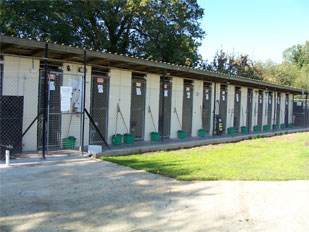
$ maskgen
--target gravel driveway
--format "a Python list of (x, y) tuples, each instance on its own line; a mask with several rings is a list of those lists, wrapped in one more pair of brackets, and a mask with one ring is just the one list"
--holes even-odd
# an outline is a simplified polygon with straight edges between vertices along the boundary
[(150, 231), (266, 231), (309, 231), (309, 181), (256, 182), (236, 181), (184, 182), (110, 163), (91, 159), (75, 159), (53, 163), (42, 163), (30, 165), (22, 165), (10, 167), (0, 166), (1, 183), (0, 206), (0, 231)]

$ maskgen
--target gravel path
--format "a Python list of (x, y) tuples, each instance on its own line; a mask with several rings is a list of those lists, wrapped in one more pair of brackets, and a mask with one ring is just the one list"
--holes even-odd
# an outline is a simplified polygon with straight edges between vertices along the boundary
[(230, 181), (194, 182), (183, 182), (106, 162), (96, 160), (80, 158), (52, 163), (40, 163), (6, 167), (0, 164), (1, 185), (0, 204), (0, 231), (135, 231), (252, 231), (309, 231), (309, 181), (261, 182)]

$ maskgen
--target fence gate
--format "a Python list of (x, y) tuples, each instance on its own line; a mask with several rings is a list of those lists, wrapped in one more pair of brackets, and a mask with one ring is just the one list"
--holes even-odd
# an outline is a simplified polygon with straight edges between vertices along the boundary
[(289, 125), (289, 94), (286, 94), (285, 103), (285, 123), (287, 129)]
[[(47, 137), (46, 149), (51, 150), (60, 149), (61, 141), (61, 120), (60, 97), (60, 88), (62, 84), (63, 78), (62, 70), (61, 72), (57, 67), (49, 67), (47, 85), (48, 97), (47, 104), (47, 123), (46, 127), (48, 132)], [(44, 70), (40, 70), (39, 91), (39, 107), (38, 112), (42, 113), (44, 108), (44, 104), (43, 100), (44, 98), (44, 80), (45, 76)], [(40, 114), (38, 121), (38, 134), (37, 142), (39, 151), (42, 149), (43, 142), (42, 137), (43, 139), (43, 114)]]
[[(108, 113), (109, 91), (109, 78), (108, 73), (104, 72), (96, 72), (92, 69), (92, 75), (91, 80), (92, 78), (91, 93), (91, 99), (90, 114), (94, 121), (97, 127), (105, 138), (107, 138)], [(89, 122), (89, 144), (102, 144), (103, 142), (101, 138), (91, 122)]]
[(247, 107), (247, 116), (248, 132), (252, 131), (251, 130), (252, 124), (252, 107), (253, 101), (252, 103), (253, 99), (253, 93), (252, 89), (249, 88), (248, 91)]
[[(165, 83), (163, 83), (163, 79), (161, 76), (160, 81), (160, 91), (159, 110), (159, 131), (161, 127), (162, 129), (162, 119), (163, 115), (162, 110), (162, 97), (164, 101), (164, 118), (163, 127), (164, 125), (163, 132), (163, 136), (165, 137), (169, 137), (170, 135), (170, 129), (171, 109), (172, 89), (172, 87), (171, 80), (165, 77)], [(164, 86), (164, 90), (162, 95), (162, 91), (161, 91)]]
[(279, 93), (277, 93), (277, 97), (276, 102), (277, 100), (276, 105), (277, 105), (276, 110), (276, 124), (278, 127), (279, 129), (280, 123), (280, 113), (281, 109), (280, 111), (281, 105), (281, 94)]
[(223, 125), (223, 131), (225, 131), (226, 127), (227, 111), (227, 98), (228, 94), (226, 85), (221, 85), (220, 93), (219, 110), (219, 114), (222, 119)]
[(133, 74), (132, 79), (131, 101), (131, 106), (130, 127), (130, 133), (134, 135), (136, 139), (138, 139), (142, 140), (144, 137), (144, 128), (145, 106), (146, 84), (144, 76), (134, 76)]
[(211, 101), (212, 103), (211, 96), (212, 92), (210, 83), (204, 83), (203, 94), (203, 101), (202, 118), (202, 124), (203, 128), (207, 133), (208, 135), (210, 132), (211, 112)]
[(182, 130), (184, 130), (187, 134), (189, 136), (191, 135), (192, 127), (192, 118), (193, 100), (193, 82), (190, 80), (184, 80), (184, 85), (183, 102), (183, 106), (182, 125)]
[(234, 128), (236, 133), (240, 132), (239, 131), (240, 125), (240, 121), (241, 105), (241, 88), (239, 87), (235, 87), (235, 91), (234, 108)]
[(263, 107), (264, 103), (263, 105), (264, 100), (263, 95), (263, 91), (259, 91), (258, 96), (258, 122), (257, 122), (260, 129), (261, 130), (262, 130), (263, 124)]
[[(76, 149), (80, 146), (80, 142), (82, 126), (82, 117), (83, 111), (82, 107), (83, 95), (83, 90), (84, 80), (83, 75), (73, 74), (65, 74), (56, 66), (50, 66), (48, 72), (47, 89), (48, 93), (47, 110), (47, 119), (46, 132), (47, 130), (46, 146), (47, 150)], [(39, 93), (39, 112), (43, 112), (43, 108), (44, 104), (43, 100), (44, 88), (44, 70), (41, 70), (40, 74)], [(40, 115), (38, 122), (38, 149), (42, 149), (43, 139), (43, 115)]]
[(272, 111), (273, 107), (272, 100), (272, 92), (268, 92), (268, 97), (267, 112), (267, 123), (269, 127), (270, 130), (272, 127)]

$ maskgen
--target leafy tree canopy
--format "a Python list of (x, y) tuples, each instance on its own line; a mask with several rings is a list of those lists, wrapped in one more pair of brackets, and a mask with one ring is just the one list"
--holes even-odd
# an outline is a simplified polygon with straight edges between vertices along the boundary
[(0, 4), (0, 31), (5, 34), (66, 44), (116, 53), (140, 56), (147, 58), (186, 65), (196, 65), (201, 57), (198, 53), (199, 41), (204, 37), (205, 33), (201, 28), (199, 21), (203, 16), (204, 12), (195, 0), (78, 0), (46, 0), (42, 1), (18, 0), (2, 0)]

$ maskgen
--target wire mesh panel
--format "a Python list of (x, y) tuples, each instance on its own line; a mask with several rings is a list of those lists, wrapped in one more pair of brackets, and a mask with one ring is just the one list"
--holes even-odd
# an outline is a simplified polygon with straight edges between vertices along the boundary
[(284, 120), (286, 128), (288, 128), (289, 124), (289, 94), (286, 94), (285, 103), (285, 111), (284, 109), (285, 114), (285, 118)]
[(281, 105), (281, 94), (279, 93), (277, 93), (276, 104), (276, 124), (279, 128), (280, 124), (280, 120), (281, 114), (280, 116), (281, 109), (280, 111)]
[(263, 91), (259, 91), (258, 94), (258, 118), (257, 125), (258, 125), (261, 130), (263, 126), (263, 104), (264, 106), (263, 101), (264, 103)]
[(144, 137), (144, 132), (145, 110), (145, 103), (146, 87), (146, 83), (144, 77), (136, 76), (133, 75), (132, 78), (131, 102), (131, 106), (130, 127), (130, 133), (134, 135), (136, 139), (143, 139)]
[[(169, 137), (170, 135), (170, 130), (171, 110), (172, 90), (172, 83), (170, 79), (170, 78), (165, 77), (166, 79), (164, 83), (163, 84), (163, 79), (161, 76), (160, 81), (160, 90), (159, 109), (159, 128), (162, 128), (163, 125), (163, 136), (165, 137)], [(162, 126), (162, 124), (163, 110), (164, 110), (164, 121)], [(164, 100), (164, 109), (162, 110), (162, 100)], [(161, 92), (162, 88), (164, 88), (163, 93)]]
[(252, 124), (252, 114), (253, 98), (253, 92), (251, 88), (249, 88), (248, 91), (247, 109), (247, 118), (248, 132), (252, 131), (251, 130)]
[(12, 146), (11, 153), (12, 154), (20, 153), (22, 150), (22, 139), (21, 141), (22, 136), (23, 118), (23, 108), (24, 100), (23, 96), (0, 96), (0, 159), (4, 158), (5, 151), (7, 148), (7, 146)]
[(273, 102), (272, 98), (273, 96), (272, 92), (268, 92), (268, 96), (267, 111), (267, 123), (270, 129), (272, 126), (272, 118), (273, 106)]
[[(48, 97), (46, 106), (47, 115), (46, 134), (47, 132), (46, 144), (47, 150), (76, 149), (80, 144), (81, 132), (82, 114), (83, 110), (82, 106), (83, 100), (83, 90), (84, 80), (82, 75), (70, 74), (64, 74), (60, 68), (52, 66), (48, 68), (47, 83), (47, 97)], [(39, 91), (39, 107), (38, 112), (43, 112), (44, 106), (43, 100), (45, 71), (41, 70), (40, 74)], [(43, 114), (40, 114), (38, 121), (38, 135), (37, 139), (38, 149), (42, 149), (43, 141)]]
[[(109, 78), (106, 73), (96, 73), (92, 75), (91, 100), (91, 104), (90, 113), (97, 127), (105, 138), (107, 137), (107, 129), (108, 107), (109, 85)], [(92, 123), (90, 123), (89, 140), (89, 144), (102, 144), (103, 142), (102, 140)]]
[(228, 90), (226, 85), (221, 85), (220, 92), (219, 109), (219, 114), (222, 120), (223, 124), (223, 134), (226, 128), (227, 118), (227, 102)]
[(211, 103), (212, 101), (211, 96), (212, 92), (211, 85), (210, 83), (204, 83), (203, 96), (203, 102), (202, 117), (202, 121), (203, 129), (208, 133), (210, 133), (211, 114)]
[(183, 106), (182, 125), (182, 130), (184, 130), (187, 134), (189, 136), (191, 135), (192, 127), (192, 117), (193, 99), (193, 82), (189, 80), (184, 80), (184, 85), (183, 102)]
[(241, 104), (241, 88), (239, 87), (235, 87), (235, 91), (234, 104), (234, 126), (235, 132), (239, 132), (240, 124), (240, 120)]

